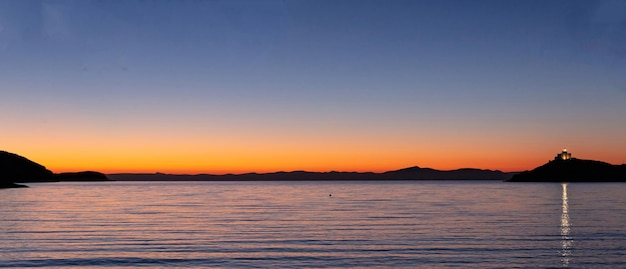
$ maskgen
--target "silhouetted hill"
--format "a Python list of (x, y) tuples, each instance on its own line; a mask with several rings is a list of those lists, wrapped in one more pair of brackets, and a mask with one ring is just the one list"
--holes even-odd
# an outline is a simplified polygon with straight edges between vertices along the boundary
[(523, 172), (513, 176), (509, 181), (512, 182), (626, 182), (626, 165), (614, 165), (600, 161), (590, 160), (573, 159), (565, 160), (556, 159), (549, 162), (532, 170)]
[(54, 174), (43, 166), (19, 155), (0, 150), (0, 182), (4, 185), (11, 185), (7, 183), (20, 182), (41, 182), (54, 181)]
[(295, 181), (318, 180), (502, 180), (506, 180), (510, 178), (512, 174), (499, 171), (474, 169), (462, 169), (445, 171), (428, 168), (411, 167), (403, 169), (381, 173), (365, 172), (315, 172), (299, 171), (285, 172), (263, 173), (229, 174), (221, 175), (202, 174), (196, 175), (176, 175), (159, 173), (153, 174), (112, 174), (108, 175), (112, 180), (127, 181)]
[(396, 179), (400, 180), (404, 179), (419, 180), (505, 180), (510, 178), (510, 174), (495, 170), (486, 170), (470, 168), (465, 168), (453, 170), (437, 170), (429, 168), (421, 168), (417, 166), (393, 171), (389, 171), (380, 175), (385, 179)]
[(91, 171), (85, 171), (81, 172), (70, 172), (55, 174), (55, 178), (59, 181), (109, 181), (109, 180), (105, 174), (99, 172)]
[(102, 173), (90, 171), (81, 172), (65, 173), (55, 174), (41, 165), (22, 156), (4, 151), (0, 151), (0, 188), (25, 187), (14, 183), (43, 182), (68, 181), (105, 181), (109, 179)]

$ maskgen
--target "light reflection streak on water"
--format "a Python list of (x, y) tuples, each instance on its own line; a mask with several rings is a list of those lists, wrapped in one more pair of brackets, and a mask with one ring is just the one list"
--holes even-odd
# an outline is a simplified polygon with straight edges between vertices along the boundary
[(561, 237), (561, 262), (563, 267), (568, 267), (571, 260), (570, 258), (571, 254), (571, 248), (573, 243), (573, 239), (570, 235), (570, 227), (568, 199), (567, 188), (567, 183), (562, 183), (562, 204), (561, 225), (560, 229)]

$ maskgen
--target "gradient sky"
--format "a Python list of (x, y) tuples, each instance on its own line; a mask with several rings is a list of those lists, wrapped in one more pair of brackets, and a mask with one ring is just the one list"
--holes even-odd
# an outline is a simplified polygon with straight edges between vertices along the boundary
[(601, 160), (617, 164), (626, 162), (626, 1), (500, 1), (416, 1), (318, 0), (256, 1), (0, 1), (0, 148), (32, 159), (55, 171), (96, 170), (106, 172), (232, 173), (289, 170), (330, 171), (384, 171), (416, 165), (441, 169), (468, 167), (513, 171), (530, 169), (549, 160), (565, 146), (578, 158)]

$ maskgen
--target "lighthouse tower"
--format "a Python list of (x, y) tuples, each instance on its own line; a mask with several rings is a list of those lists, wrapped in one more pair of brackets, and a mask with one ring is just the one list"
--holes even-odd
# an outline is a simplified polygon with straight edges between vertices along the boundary
[(567, 150), (565, 147), (562, 152), (556, 155), (555, 160), (570, 160), (571, 158), (571, 153), (567, 152)]

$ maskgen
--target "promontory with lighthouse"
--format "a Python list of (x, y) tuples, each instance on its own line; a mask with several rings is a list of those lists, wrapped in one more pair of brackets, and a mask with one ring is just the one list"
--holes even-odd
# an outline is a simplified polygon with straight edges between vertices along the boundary
[(543, 165), (528, 171), (525, 171), (515, 175), (508, 181), (511, 182), (626, 182), (626, 164), (615, 165), (600, 161), (592, 160), (586, 160), (574, 158), (571, 152), (564, 148), (561, 152), (556, 155), (554, 159)]

